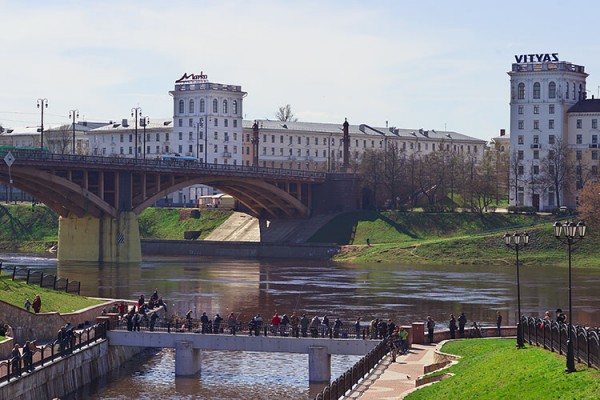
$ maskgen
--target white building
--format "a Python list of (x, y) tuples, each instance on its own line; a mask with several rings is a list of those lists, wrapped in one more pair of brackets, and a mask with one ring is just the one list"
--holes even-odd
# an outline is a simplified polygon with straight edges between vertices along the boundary
[[(540, 210), (550, 209), (556, 207), (556, 193), (554, 185), (548, 183), (547, 174), (544, 180), (543, 161), (559, 143), (569, 143), (569, 127), (567, 115), (570, 108), (586, 97), (586, 74), (582, 66), (559, 60), (557, 53), (547, 54), (517, 55), (509, 73), (510, 79), (510, 140), (511, 162), (509, 199), (511, 205), (532, 206)], [(560, 189), (565, 193), (559, 193), (559, 198), (569, 201), (567, 205), (574, 206), (573, 196), (569, 197), (566, 189)]]

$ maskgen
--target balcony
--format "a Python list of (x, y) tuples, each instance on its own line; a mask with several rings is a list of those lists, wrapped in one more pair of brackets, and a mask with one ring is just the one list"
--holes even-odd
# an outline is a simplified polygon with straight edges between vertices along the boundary
[(229, 152), (223, 152), (222, 155), (223, 158), (231, 158), (232, 156), (233, 155)]
[(593, 144), (589, 144), (589, 148), (598, 148), (598, 144), (596, 143), (591, 143)]
[(532, 144), (531, 143), (530, 148), (534, 149), (538, 149), (541, 148), (540, 144)]

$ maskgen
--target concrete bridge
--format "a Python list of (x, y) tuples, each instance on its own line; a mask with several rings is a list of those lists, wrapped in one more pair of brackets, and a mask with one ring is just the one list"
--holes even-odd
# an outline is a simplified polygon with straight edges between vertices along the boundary
[[(171, 192), (196, 184), (207, 184), (233, 196), (243, 204), (250, 214), (263, 219), (304, 218), (314, 215), (355, 209), (358, 203), (353, 174), (331, 174), (320, 172), (231, 165), (206, 164), (190, 161), (122, 158), (56, 154), (39, 151), (11, 149), (14, 160), (10, 166), (0, 161), (0, 181), (30, 194), (60, 215), (58, 257), (61, 261), (122, 262), (140, 262), (141, 252), (137, 215)], [(7, 154), (0, 154), (3, 159)]]
[(137, 332), (121, 330), (111, 330), (106, 333), (110, 345), (139, 347), (172, 348), (176, 349), (175, 368), (176, 376), (185, 376), (197, 374), (201, 369), (201, 350), (272, 352), (299, 353), (309, 354), (309, 382), (314, 383), (330, 382), (331, 377), (331, 354), (357, 355), (363, 356), (376, 347), (381, 341), (368, 339), (343, 339), (267, 336), (230, 335), (218, 334), (202, 334), (187, 332), (141, 331)]

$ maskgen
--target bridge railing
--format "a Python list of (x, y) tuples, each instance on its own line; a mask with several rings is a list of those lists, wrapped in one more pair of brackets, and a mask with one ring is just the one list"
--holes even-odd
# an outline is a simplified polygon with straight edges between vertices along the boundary
[(63, 340), (59, 340), (40, 346), (36, 346), (33, 351), (30, 360), (21, 350), (18, 357), (13, 357), (7, 360), (0, 361), (0, 383), (16, 379), (26, 372), (30, 373), (35, 372), (35, 368), (52, 362), (57, 359), (67, 356), (77, 350), (99, 341), (106, 339), (106, 323), (103, 322), (81, 330), (74, 330), (73, 335), (67, 335)]
[[(545, 321), (539, 318), (527, 317), (523, 317), (523, 326), (524, 338), (529, 344), (543, 347), (543, 348), (562, 355), (567, 353), (567, 342), (569, 325), (564, 323), (560, 323), (553, 321)], [(574, 354), (575, 359), (580, 363), (584, 363), (589, 367), (600, 369), (600, 328), (594, 328), (572, 325), (572, 334)]]
[(32, 271), (30, 268), (22, 266), (3, 266), (0, 262), (0, 273), (3, 271), (12, 277), (12, 280), (22, 280), (29, 284), (36, 285), (41, 287), (69, 293), (75, 293), (80, 294), (81, 285), (80, 281), (70, 280), (67, 278), (60, 278), (52, 274), (47, 274), (41, 271)]
[(17, 164), (19, 160), (36, 161), (41, 161), (45, 162), (52, 161), (60, 162), (66, 164), (76, 164), (132, 167), (138, 169), (141, 167), (159, 169), (166, 169), (164, 168), (192, 171), (197, 171), (202, 170), (214, 172), (233, 173), (240, 173), (246, 176), (251, 173), (258, 176), (289, 177), (308, 178), (325, 179), (327, 173), (323, 172), (291, 169), (246, 166), (242, 165), (201, 163), (197, 161), (170, 159), (163, 159), (159, 158), (153, 159), (145, 158), (111, 157), (79, 155), (52, 153), (28, 150), (20, 150), (17, 148), (11, 150)]

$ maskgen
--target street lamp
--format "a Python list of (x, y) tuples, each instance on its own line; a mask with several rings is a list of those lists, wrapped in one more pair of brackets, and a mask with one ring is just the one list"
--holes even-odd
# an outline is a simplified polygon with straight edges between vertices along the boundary
[(75, 128), (76, 118), (79, 118), (79, 112), (76, 108), (75, 110), (70, 110), (69, 114), (69, 118), (72, 118), (72, 153), (74, 156), (75, 152)]
[(37, 101), (37, 106), (41, 111), (41, 126), (40, 145), (40, 149), (44, 148), (43, 144), (44, 126), (44, 108), (48, 108), (48, 100), (45, 98), (38, 98)]
[(519, 260), (519, 250), (521, 245), (524, 247), (528, 245), (529, 241), (529, 236), (527, 232), (523, 233), (516, 232), (512, 235), (507, 232), (504, 235), (504, 241), (507, 247), (516, 250), (517, 288), (518, 316), (517, 319), (517, 348), (524, 348), (524, 343), (523, 332), (521, 320), (522, 319), (521, 310), (520, 285)]
[(196, 125), (197, 130), (196, 139), (196, 157), (198, 163), (199, 161), (199, 146), (200, 132), (200, 128), (203, 127), (203, 118), (200, 118), (198, 123)]
[(569, 305), (568, 326), (567, 355), (565, 372), (574, 372), (575, 370), (574, 353), (572, 335), (572, 279), (571, 268), (572, 264), (571, 260), (572, 248), (573, 244), (584, 238), (587, 227), (583, 221), (576, 223), (572, 221), (561, 224), (558, 220), (554, 225), (554, 234), (557, 239), (568, 245), (568, 301)]
[(134, 156), (137, 160), (138, 156), (138, 115), (142, 116), (141, 115), (142, 109), (139, 107), (135, 107), (131, 109), (131, 116), (134, 117), (135, 115), (135, 147)]
[(144, 160), (146, 157), (146, 128), (149, 122), (150, 122), (149, 117), (140, 115), (140, 124), (142, 125), (143, 129), (143, 150), (142, 152)]

